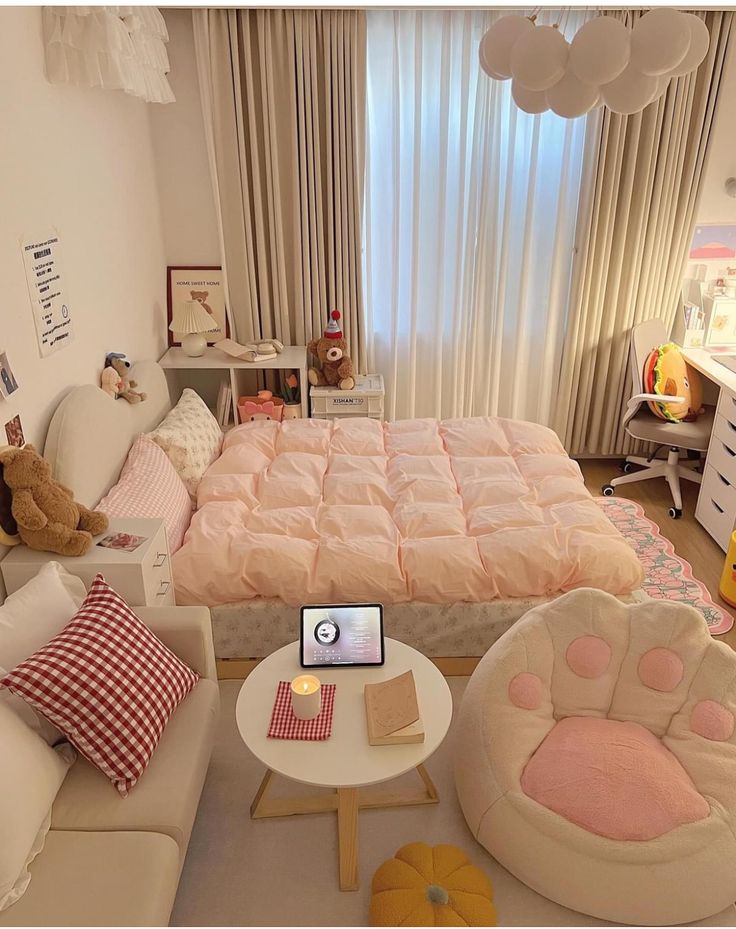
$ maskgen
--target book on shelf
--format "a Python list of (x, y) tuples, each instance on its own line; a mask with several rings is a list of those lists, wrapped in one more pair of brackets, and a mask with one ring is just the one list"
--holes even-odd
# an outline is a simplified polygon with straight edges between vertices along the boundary
[(223, 381), (220, 385), (216, 409), (216, 418), (219, 425), (223, 427), (228, 425), (230, 417), (232, 402), (232, 391), (230, 385)]
[(408, 671), (390, 680), (366, 684), (364, 688), (364, 696), (369, 744), (374, 745), (407, 744), (424, 742), (425, 734), (420, 714), (413, 672)]

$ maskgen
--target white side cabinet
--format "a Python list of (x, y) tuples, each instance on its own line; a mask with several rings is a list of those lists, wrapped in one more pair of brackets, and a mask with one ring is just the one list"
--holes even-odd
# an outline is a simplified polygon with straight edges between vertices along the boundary
[(706, 463), (696, 509), (696, 518), (723, 550), (727, 550), (731, 535), (736, 525), (736, 395), (724, 387), (721, 391), (707, 455)]
[[(36, 574), (43, 564), (52, 560), (59, 562), (68, 572), (80, 578), (88, 589), (98, 572), (102, 574), (110, 586), (131, 606), (175, 606), (174, 590), (164, 522), (158, 519), (111, 519), (108, 530), (95, 538), (91, 549), (82, 557), (66, 557), (49, 552), (39, 552), (22, 545), (14, 547), (0, 563), (0, 568), (8, 595), (17, 590)], [(103, 537), (120, 532), (145, 537), (146, 541), (131, 552), (101, 546), (97, 544)]]

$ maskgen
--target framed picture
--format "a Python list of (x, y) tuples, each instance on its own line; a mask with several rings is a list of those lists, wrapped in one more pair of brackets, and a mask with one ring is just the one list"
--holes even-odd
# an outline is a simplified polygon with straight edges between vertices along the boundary
[(0, 352), (0, 392), (4, 398), (8, 398), (17, 391), (19, 386), (11, 367), (6, 352)]
[[(218, 266), (168, 266), (167, 271), (167, 327), (171, 323), (174, 307), (186, 301), (197, 300), (210, 313), (218, 329), (206, 333), (207, 343), (212, 344), (230, 336), (229, 325), (226, 311), (224, 281), (222, 268)], [(181, 342), (180, 334), (172, 332), (167, 328), (169, 346), (179, 346)]]
[(18, 447), (22, 447), (25, 443), (24, 435), (19, 413), (5, 424), (5, 431), (8, 444)]
[(690, 248), (689, 259), (696, 261), (721, 260), (733, 260), (736, 256), (736, 224), (729, 224), (717, 223), (715, 224), (701, 224), (696, 226)]

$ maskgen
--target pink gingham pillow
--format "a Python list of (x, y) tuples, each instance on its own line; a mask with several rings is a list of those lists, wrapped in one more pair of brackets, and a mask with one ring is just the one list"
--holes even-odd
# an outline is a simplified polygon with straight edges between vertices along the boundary
[(192, 516), (192, 504), (185, 486), (168, 458), (161, 448), (144, 435), (140, 435), (131, 448), (117, 484), (109, 492), (97, 507), (110, 518), (155, 518), (164, 520), (170, 553), (176, 552), (181, 546)]
[(0, 684), (24, 700), (61, 730), (77, 750), (109, 778), (122, 796), (126, 796), (144, 772), (167, 724), (177, 707), (199, 680), (199, 675), (184, 664), (153, 634), (98, 574), (80, 609), (61, 632), (46, 645), (0, 680)]

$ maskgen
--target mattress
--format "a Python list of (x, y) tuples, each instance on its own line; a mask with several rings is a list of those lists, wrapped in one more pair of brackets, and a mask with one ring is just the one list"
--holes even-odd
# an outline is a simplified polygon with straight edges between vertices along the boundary
[(177, 603), (211, 606), (272, 597), (294, 607), (303, 603), (376, 602), (394, 606), (413, 601), (447, 606), (549, 596), (578, 587), (595, 587), (619, 596), (639, 588), (643, 570), (634, 552), (586, 490), (579, 467), (566, 454), (555, 433), (539, 425), (489, 416), (446, 420), (420, 419), (383, 424), (369, 419), (258, 421), (238, 426), (226, 435), (221, 457), (211, 465), (199, 485), (197, 507), (183, 545), (172, 559)]

